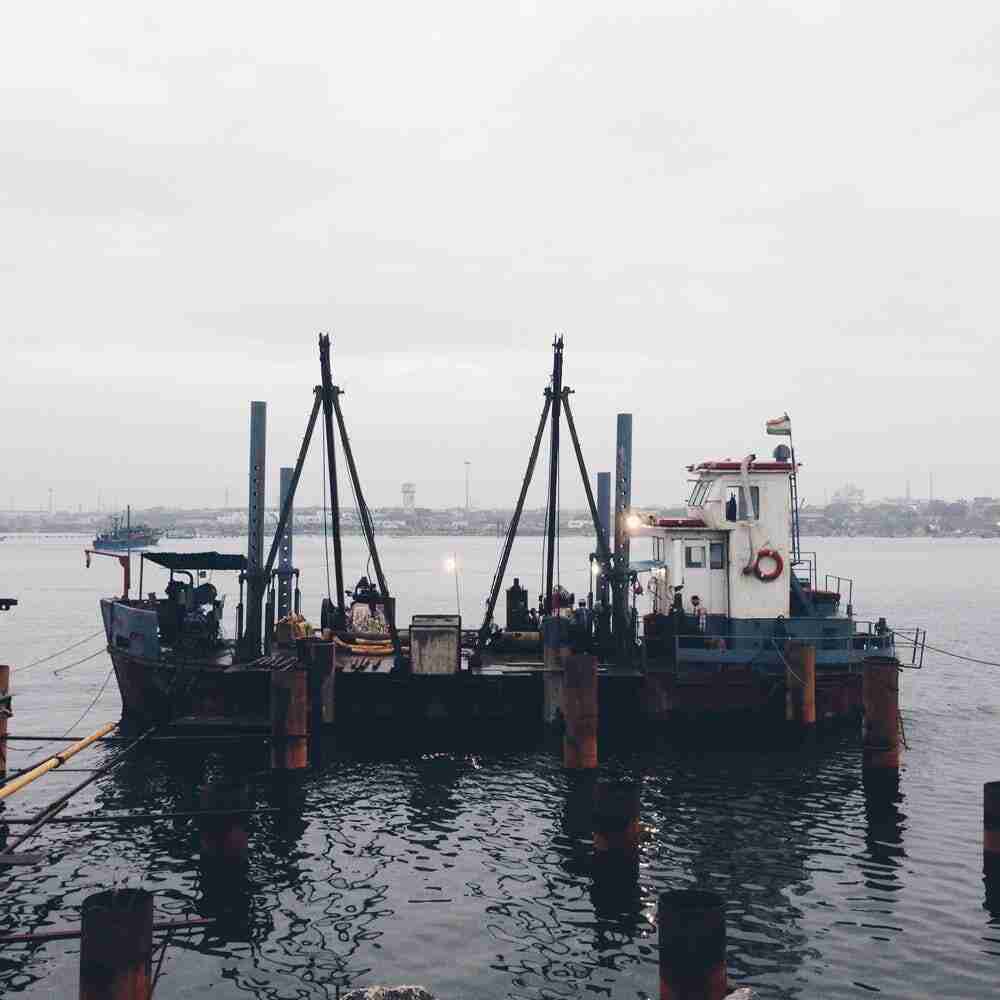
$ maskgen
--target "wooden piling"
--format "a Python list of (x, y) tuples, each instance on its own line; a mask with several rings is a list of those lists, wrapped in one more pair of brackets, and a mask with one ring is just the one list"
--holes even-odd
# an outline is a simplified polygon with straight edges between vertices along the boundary
[(563, 713), (565, 724), (563, 747), (563, 764), (568, 770), (596, 768), (598, 764), (597, 737), (598, 733), (598, 686), (596, 657), (588, 654), (573, 654), (566, 658), (563, 689)]
[(10, 665), (0, 664), (0, 780), (5, 779), (7, 767), (7, 740), (8, 720), (12, 714), (11, 699), (9, 688), (10, 676)]
[(901, 764), (898, 696), (899, 688), (899, 662), (895, 657), (872, 656), (865, 659), (863, 667), (863, 767), (870, 770), (898, 769)]
[(786, 721), (798, 727), (814, 727), (816, 722), (816, 674), (815, 663), (816, 651), (814, 645), (794, 640), (786, 641), (784, 657), (786, 669)]
[(726, 963), (726, 932), (724, 903), (721, 897), (711, 892), (696, 890), (676, 890), (662, 893), (658, 899), (660, 1000), (723, 1000), (728, 991)]
[(245, 783), (211, 782), (199, 788), (199, 808), (211, 814), (199, 816), (198, 821), (200, 836), (201, 858), (206, 861), (241, 861), (246, 857), (248, 848), (248, 836), (244, 820), (250, 807), (249, 789)]
[(639, 855), (640, 819), (640, 793), (638, 783), (630, 781), (599, 781), (596, 786), (594, 798), (593, 827), (593, 841), (596, 863), (606, 866), (637, 868)]
[(1000, 780), (984, 783), (983, 790), (983, 845), (984, 869), (991, 874), (1000, 874)]
[(293, 770), (308, 767), (309, 719), (309, 692), (307, 671), (298, 669), (271, 671), (271, 767), (276, 770)]
[(80, 955), (80, 1000), (148, 1000), (152, 987), (151, 972), (153, 919), (153, 894), (141, 889), (105, 890), (88, 897), (83, 901)]

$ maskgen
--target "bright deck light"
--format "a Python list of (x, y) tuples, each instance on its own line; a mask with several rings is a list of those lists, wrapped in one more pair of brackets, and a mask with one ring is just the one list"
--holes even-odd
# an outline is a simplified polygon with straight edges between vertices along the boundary
[(449, 573), (454, 573), (457, 569), (457, 560), (453, 557), (449, 557), (445, 560), (444, 565), (445, 571)]
[(629, 514), (626, 520), (626, 525), (630, 531), (635, 531), (641, 526), (641, 520), (636, 514)]

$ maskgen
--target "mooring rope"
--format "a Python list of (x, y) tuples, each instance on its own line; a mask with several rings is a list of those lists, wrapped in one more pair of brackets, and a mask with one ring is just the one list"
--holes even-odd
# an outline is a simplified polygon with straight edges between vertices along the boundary
[(894, 641), (905, 643), (918, 648), (929, 650), (961, 660), (987, 666), (1000, 667), (1000, 662), (971, 657), (925, 643), (919, 643), (914, 640), (901, 636), (897, 632), (894, 636)]
[(19, 673), (50, 661), (67, 652), (80, 646), (98, 636), (104, 634), (104, 628), (66, 647), (46, 656), (33, 661), (12, 671), (12, 673)]
[(70, 669), (81, 664), (93, 659), (107, 651), (103, 648), (102, 648), (85, 657), (53, 671), (53, 675), (57, 676)]
[(105, 690), (114, 671), (113, 665), (109, 670), (97, 694), (87, 707), (82, 714), (71, 726), (67, 728), (64, 735), (73, 731), (84, 719), (96, 705)]

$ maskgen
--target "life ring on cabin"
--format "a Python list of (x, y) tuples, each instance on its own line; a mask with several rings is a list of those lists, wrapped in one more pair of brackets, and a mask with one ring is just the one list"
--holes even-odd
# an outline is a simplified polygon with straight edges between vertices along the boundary
[[(783, 560), (779, 552), (770, 548), (762, 548), (757, 554), (753, 567), (753, 572), (760, 581), (765, 582), (772, 582), (780, 577), (784, 568)], [(773, 561), (774, 565), (773, 571), (765, 572), (761, 570), (761, 562), (768, 559)]]

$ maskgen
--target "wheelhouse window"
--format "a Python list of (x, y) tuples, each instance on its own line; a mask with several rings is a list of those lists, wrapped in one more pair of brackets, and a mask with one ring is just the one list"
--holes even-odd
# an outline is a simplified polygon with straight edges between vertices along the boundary
[(709, 565), (711, 569), (725, 569), (725, 561), (726, 551), (724, 543), (718, 542), (716, 543), (710, 543), (709, 550)]
[[(741, 486), (731, 486), (727, 488), (726, 513), (726, 519), (730, 521), (747, 520), (748, 516), (745, 489)], [(752, 519), (759, 519), (760, 513), (760, 491), (758, 486), (750, 486), (750, 494), (753, 511)]]
[(712, 486), (712, 480), (699, 480), (695, 482), (688, 500), (688, 506), (693, 507), (702, 507)]
[(686, 568), (702, 568), (706, 566), (705, 557), (705, 545), (689, 545), (685, 547), (685, 564)]

